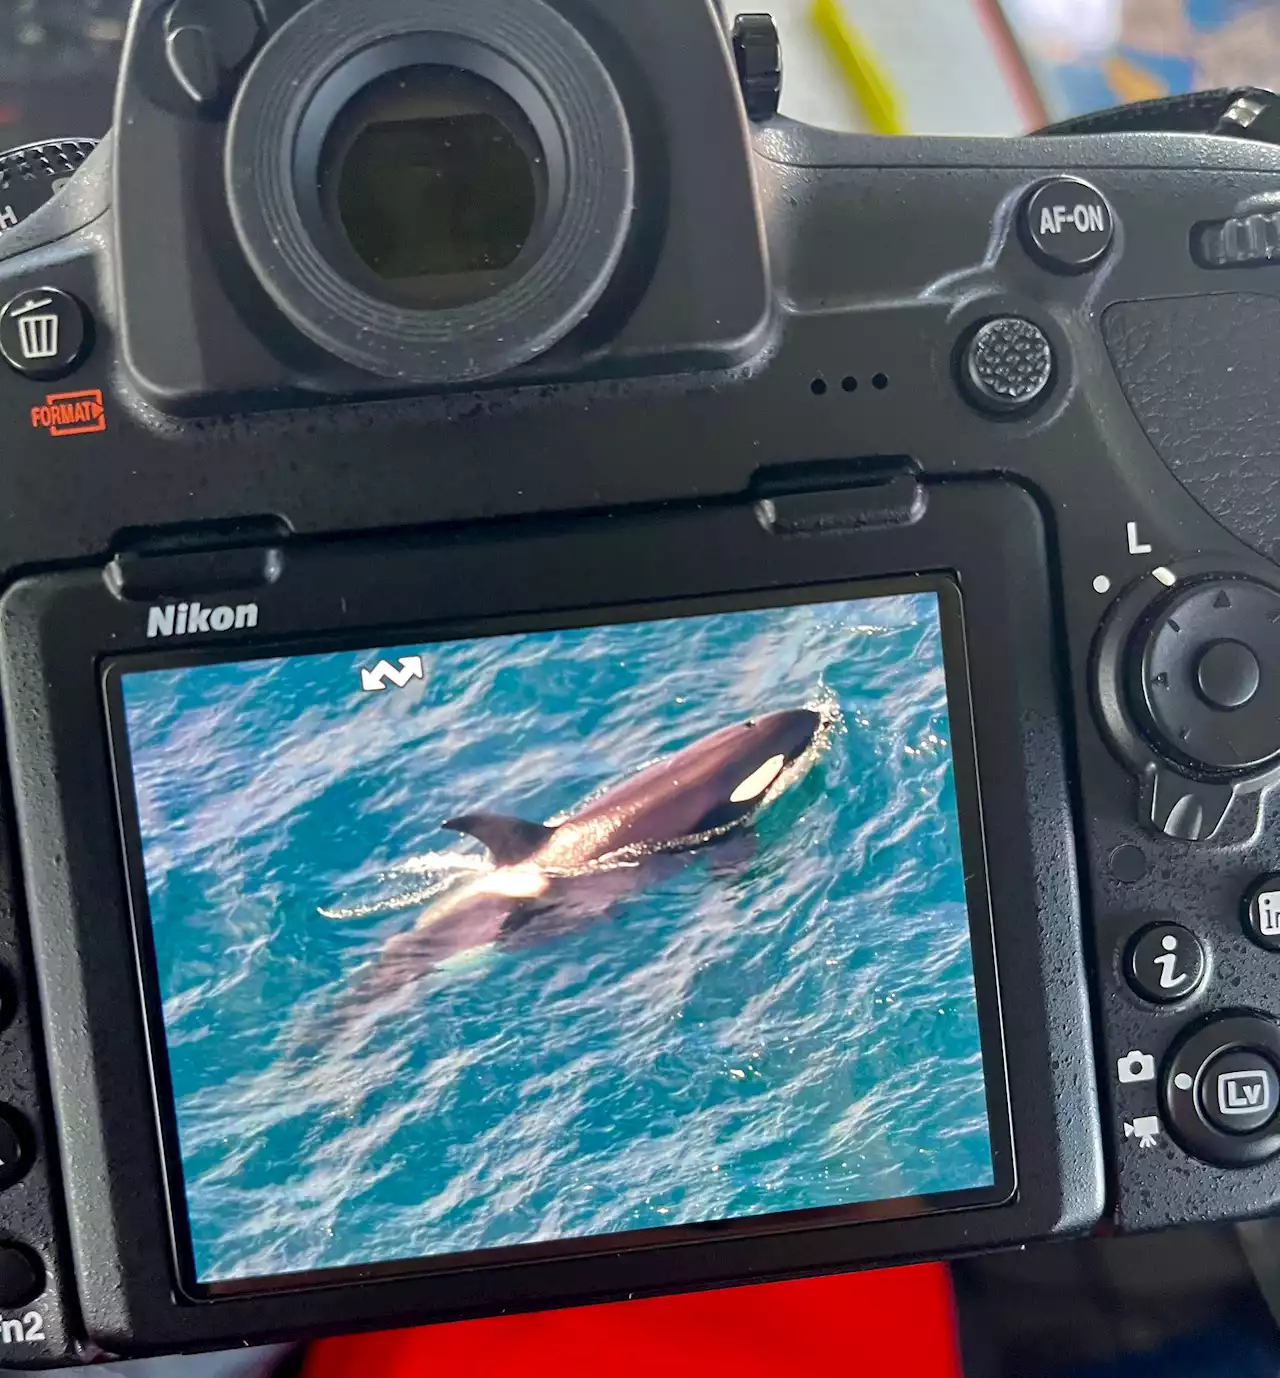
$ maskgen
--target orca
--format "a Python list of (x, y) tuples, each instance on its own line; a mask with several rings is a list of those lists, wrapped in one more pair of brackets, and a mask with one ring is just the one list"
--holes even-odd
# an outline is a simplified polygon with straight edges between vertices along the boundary
[(785, 772), (814, 746), (824, 726), (824, 715), (808, 708), (777, 712), (725, 727), (654, 763), (606, 791), (560, 823), (544, 823), (488, 812), (466, 813), (443, 822), (443, 828), (478, 839), (490, 852), (495, 868), (445, 894), (421, 913), (413, 928), (388, 940), (376, 960), (372, 984), (381, 990), (397, 987), (452, 959), (493, 947), (529, 946), (603, 916), (654, 871), (654, 860), (689, 853), (737, 830), (751, 820)]

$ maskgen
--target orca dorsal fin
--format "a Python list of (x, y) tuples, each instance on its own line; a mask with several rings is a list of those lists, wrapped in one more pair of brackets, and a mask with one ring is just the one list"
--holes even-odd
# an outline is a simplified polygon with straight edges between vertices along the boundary
[(448, 820), (442, 825), (445, 829), (473, 836), (486, 846), (499, 865), (513, 864), (526, 860), (555, 832), (555, 828), (514, 817), (487, 813), (475, 813)]

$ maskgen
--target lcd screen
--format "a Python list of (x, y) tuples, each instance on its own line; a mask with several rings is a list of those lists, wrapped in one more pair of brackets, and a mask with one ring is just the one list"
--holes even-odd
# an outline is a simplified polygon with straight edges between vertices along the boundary
[(180, 1238), (191, 1285), (215, 1291), (369, 1265), (439, 1266), (494, 1249), (513, 1255), (675, 1240), (726, 1227), (747, 1232), (909, 1215), (1007, 1200), (1013, 1185), (957, 590), (940, 579), (784, 606), (782, 596), (610, 613), (608, 624), (564, 628), (547, 619), (378, 647), (220, 659), (208, 651), (116, 661), (106, 672), (122, 810)]

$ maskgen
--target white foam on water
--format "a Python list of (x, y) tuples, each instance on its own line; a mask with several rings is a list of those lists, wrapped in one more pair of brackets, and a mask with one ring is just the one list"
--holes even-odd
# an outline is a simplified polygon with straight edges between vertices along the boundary
[(450, 851), (446, 852), (430, 852), (409, 858), (396, 864), (387, 871), (385, 875), (418, 874), (424, 875), (449, 874), (460, 872), (481, 872), (491, 868), (491, 864), (486, 857), (470, 853)]
[(415, 886), (379, 898), (348, 905), (338, 904), (319, 906), (317, 911), (321, 917), (336, 921), (376, 917), (427, 903), (448, 888), (459, 875), (480, 875), (493, 870), (492, 863), (485, 857), (463, 852), (430, 852), (408, 858), (372, 877), (373, 883), (378, 884), (406, 876), (436, 877), (433, 883)]

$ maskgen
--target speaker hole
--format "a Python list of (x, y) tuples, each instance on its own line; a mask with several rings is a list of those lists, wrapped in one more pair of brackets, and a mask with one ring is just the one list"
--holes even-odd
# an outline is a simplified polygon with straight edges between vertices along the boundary
[(812, 393), (816, 396), (821, 396), (826, 394), (828, 390), (828, 386), (826, 380), (821, 377), (815, 377), (812, 381), (810, 386)]
[(856, 377), (850, 375), (843, 378), (841, 384), (842, 389), (847, 393), (853, 393), (857, 391), (858, 387), (858, 381)]
[(881, 391), (885, 390), (889, 385), (889, 377), (883, 373), (877, 373), (872, 380), (872, 384), (875, 389)]

